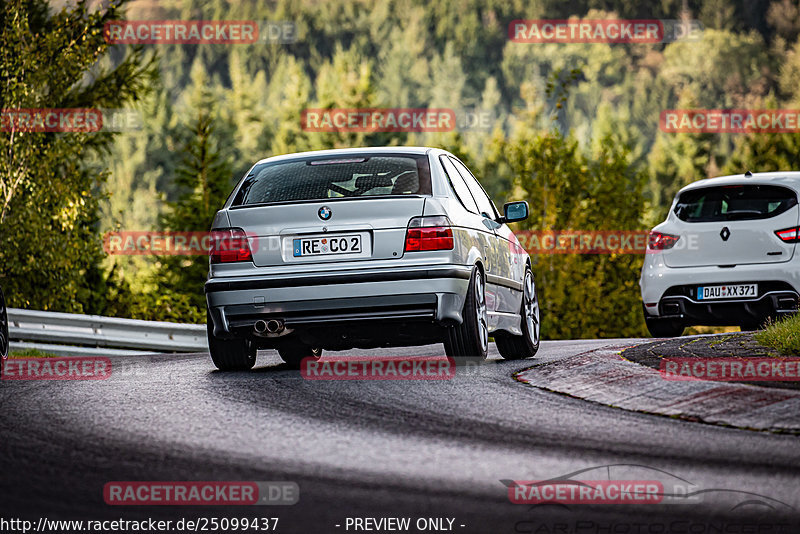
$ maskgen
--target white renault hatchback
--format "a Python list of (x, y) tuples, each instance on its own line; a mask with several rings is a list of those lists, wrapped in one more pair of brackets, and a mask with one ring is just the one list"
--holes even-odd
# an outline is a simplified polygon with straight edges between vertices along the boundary
[(701, 180), (679, 190), (665, 222), (652, 229), (640, 282), (646, 324), (652, 336), (669, 337), (681, 335), (685, 327), (694, 325), (739, 326), (743, 330), (755, 330), (768, 318), (790, 314), (797, 310), (800, 291), (800, 255), (795, 250), (800, 238), (800, 209), (797, 202), (800, 191), (800, 172), (774, 172), (753, 174), (749, 173)]

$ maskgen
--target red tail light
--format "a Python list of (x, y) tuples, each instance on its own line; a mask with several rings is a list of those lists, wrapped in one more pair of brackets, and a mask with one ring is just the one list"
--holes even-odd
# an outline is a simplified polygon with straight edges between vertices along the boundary
[(252, 256), (246, 232), (239, 228), (230, 228), (228, 229), (211, 230), (210, 257), (211, 264), (220, 263), (226, 263), (252, 261)]
[(673, 248), (680, 238), (680, 236), (662, 233), (655, 231), (651, 231), (649, 235), (648, 246), (649, 250), (665, 250)]
[(794, 227), (776, 231), (775, 233), (783, 242), (790, 243), (800, 243), (800, 227)]
[(405, 243), (405, 252), (419, 251), (452, 250), (454, 247), (454, 239), (450, 220), (444, 216), (437, 216), (433, 217), (416, 217), (411, 219), (408, 226)]

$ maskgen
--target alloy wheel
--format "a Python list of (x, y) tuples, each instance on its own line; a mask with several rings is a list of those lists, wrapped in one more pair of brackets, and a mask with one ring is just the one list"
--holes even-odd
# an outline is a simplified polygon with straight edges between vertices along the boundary
[(528, 336), (533, 345), (537, 344), (539, 340), (540, 330), (540, 311), (534, 283), (532, 273), (528, 272), (526, 274), (524, 288), (524, 300), (525, 318), (527, 325)]
[(475, 295), (477, 322), (481, 346), (485, 353), (488, 348), (488, 317), (487, 310), (483, 277), (478, 273), (476, 273), (475, 286)]

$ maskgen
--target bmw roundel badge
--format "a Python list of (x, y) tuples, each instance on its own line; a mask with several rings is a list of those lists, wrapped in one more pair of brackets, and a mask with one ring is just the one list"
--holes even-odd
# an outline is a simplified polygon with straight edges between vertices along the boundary
[(330, 219), (332, 215), (332, 211), (329, 207), (325, 206), (324, 206), (320, 208), (319, 207), (318, 214), (319, 218), (323, 220), (328, 220)]

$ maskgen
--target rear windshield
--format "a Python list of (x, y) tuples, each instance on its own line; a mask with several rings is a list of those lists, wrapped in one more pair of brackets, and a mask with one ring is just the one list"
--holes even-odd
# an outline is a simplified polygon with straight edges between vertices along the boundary
[(678, 218), (687, 222), (709, 222), (764, 219), (776, 216), (797, 205), (797, 196), (792, 190), (783, 187), (767, 185), (739, 185), (731, 186), (710, 187), (688, 191), (681, 194), (675, 207), (674, 211)]
[(407, 155), (377, 155), (330, 158), (319, 157), (256, 165), (246, 177), (234, 198), (231, 206), (242, 206), (272, 203), (323, 200), (342, 198), (425, 194), (431, 194), (431, 182), (427, 156)]

